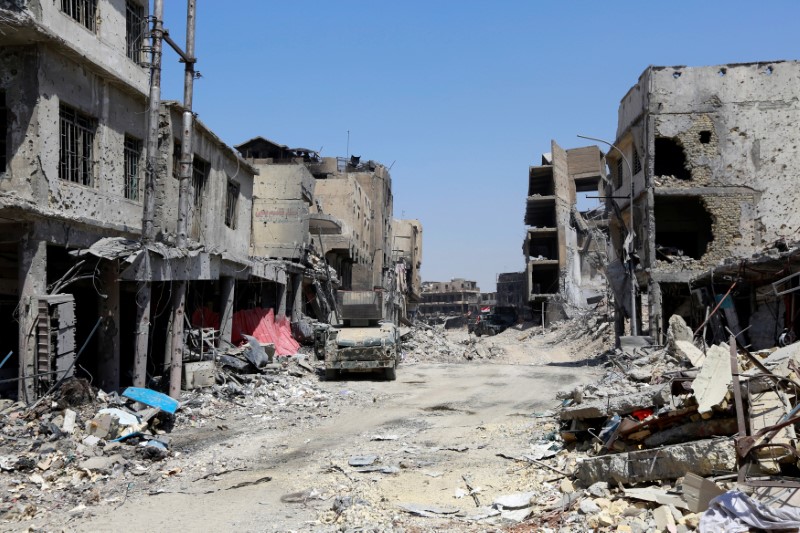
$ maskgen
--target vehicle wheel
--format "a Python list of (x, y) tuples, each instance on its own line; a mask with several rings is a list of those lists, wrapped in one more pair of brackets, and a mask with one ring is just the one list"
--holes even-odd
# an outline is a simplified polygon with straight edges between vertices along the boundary
[(396, 368), (394, 367), (389, 367), (385, 368), (385, 379), (388, 381), (395, 381), (396, 379)]
[(488, 335), (491, 336), (492, 336), (496, 335), (496, 331), (493, 329), (489, 329), (488, 331)]
[(334, 369), (326, 369), (325, 372), (325, 380), (328, 381), (332, 381), (337, 379), (338, 377), (338, 371)]
[(482, 334), (478, 331), (475, 331), (474, 334), (478, 337), (482, 336), (480, 335)]

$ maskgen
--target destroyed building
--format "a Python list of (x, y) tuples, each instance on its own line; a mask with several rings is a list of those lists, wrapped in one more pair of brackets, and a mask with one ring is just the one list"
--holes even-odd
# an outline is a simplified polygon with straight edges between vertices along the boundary
[(511, 272), (497, 274), (496, 290), (496, 301), (498, 307), (507, 308), (513, 308), (519, 317), (529, 317), (530, 315), (526, 293), (526, 272)]
[[(800, 225), (791, 184), (798, 170), (798, 81), (800, 65), (795, 60), (697, 67), (648, 67), (620, 102), (616, 144), (624, 158), (614, 149), (606, 155), (612, 178), (606, 192), (617, 215), (610, 218), (612, 284), (618, 294), (633, 285), (637, 297), (617, 297), (618, 316), (631, 317), (659, 343), (663, 342), (667, 319), (675, 313), (685, 318), (689, 324), (697, 328), (731, 286), (731, 280), (720, 276), (699, 286), (689, 282), (725, 261), (735, 262), (771, 246), (781, 247), (793, 240)], [(739, 285), (728, 302), (736, 313), (736, 328), (759, 327), (760, 319), (787, 311), (796, 317), (794, 304), (780, 305), (776, 294)], [(781, 332), (775, 319), (769, 319), (768, 330)], [(634, 265), (635, 283), (622, 265)]]
[[(330, 308), (330, 304), (304, 309), (303, 292), (313, 293), (317, 299), (327, 297), (332, 287), (322, 289), (320, 284), (328, 284), (327, 276), (317, 274), (309, 265), (315, 258), (314, 240), (323, 228), (327, 232), (332, 229), (339, 231), (341, 227), (338, 221), (331, 219), (320, 221), (316, 216), (313, 221), (309, 209), (314, 205), (315, 179), (308, 169), (307, 163), (319, 161), (316, 152), (301, 148), (293, 149), (261, 137), (256, 137), (236, 146), (241, 155), (259, 171), (254, 184), (251, 245), (250, 254), (279, 272), (276, 280), (261, 283), (259, 289), (261, 307), (274, 309), (276, 316), (290, 316), (295, 323), (303, 314), (321, 314)], [(319, 320), (327, 320), (328, 316), (319, 316)]]
[[(102, 385), (118, 385), (121, 344), (131, 345), (119, 336), (120, 312), (130, 321), (136, 314), (132, 296), (121, 298), (113, 266), (96, 261), (102, 280), (99, 290), (90, 280), (75, 281), (65, 294), (56, 298), (49, 294), (76, 263), (68, 250), (88, 246), (103, 236), (136, 237), (141, 229), (141, 168), (148, 88), (148, 71), (140, 65), (144, 23), (148, 11), (147, 2), (100, 2), (91, 13), (62, 8), (55, 3), (4, 3), (0, 23), (0, 128), (0, 208), (3, 230), (0, 289), (0, 352), (13, 354), (2, 370), (1, 378), (19, 378), (19, 398), (30, 400), (52, 375), (42, 376), (41, 384), (32, 376), (69, 366), (63, 361), (74, 357), (78, 340), (87, 336), (99, 316), (109, 317), (84, 360)], [(57, 332), (57, 346), (51, 345), (50, 328)], [(48, 349), (37, 350), (39, 344)]]
[(419, 305), (419, 315), (424, 318), (429, 319), (445, 316), (465, 316), (478, 314), (480, 311), (479, 307), (481, 291), (476, 282), (455, 277), (448, 282), (422, 282), (422, 301)]
[(400, 316), (411, 319), (415, 318), (422, 295), (421, 267), (422, 263), (422, 234), (423, 230), (421, 222), (415, 219), (395, 219), (393, 225), (394, 230), (392, 254), (398, 281), (400, 292), (405, 295), (405, 314)]
[(526, 298), (534, 317), (546, 324), (570, 314), (571, 309), (584, 309), (604, 293), (603, 260), (598, 258), (598, 254), (604, 254), (605, 244), (603, 224), (604, 212), (596, 211), (590, 217), (578, 211), (576, 204), (578, 192), (599, 192), (605, 175), (605, 167), (601, 151), (594, 146), (565, 150), (552, 140), (551, 153), (542, 155), (541, 165), (529, 167), (528, 192), (524, 222), (528, 226), (523, 246), (526, 263)]
[(318, 241), (329, 264), (342, 274), (342, 289), (359, 291), (384, 290), (388, 296), (383, 301), (385, 318), (393, 319), (404, 314), (405, 299), (399, 297), (395, 267), (392, 259), (393, 213), (393, 201), (390, 173), (385, 166), (374, 161), (361, 162), (360, 157), (352, 156), (348, 159), (327, 157), (308, 165), (309, 169), (316, 179), (315, 190), (315, 205), (312, 209), (312, 216), (331, 215), (341, 222), (341, 230), (318, 235)]

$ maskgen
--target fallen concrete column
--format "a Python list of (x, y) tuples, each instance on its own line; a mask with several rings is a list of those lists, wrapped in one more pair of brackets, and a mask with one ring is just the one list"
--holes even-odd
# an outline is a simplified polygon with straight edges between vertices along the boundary
[(720, 471), (735, 471), (737, 464), (733, 440), (728, 438), (697, 441), (669, 446), (661, 448), (614, 454), (590, 458), (578, 463), (575, 470), (575, 477), (587, 486), (599, 481), (634, 483), (676, 479), (690, 472), (704, 477)]
[(646, 389), (637, 393), (621, 396), (612, 396), (583, 402), (563, 409), (560, 414), (561, 420), (568, 420), (606, 417), (615, 413), (622, 415), (628, 414), (640, 409), (665, 405), (670, 401), (670, 390), (668, 386), (664, 385)]

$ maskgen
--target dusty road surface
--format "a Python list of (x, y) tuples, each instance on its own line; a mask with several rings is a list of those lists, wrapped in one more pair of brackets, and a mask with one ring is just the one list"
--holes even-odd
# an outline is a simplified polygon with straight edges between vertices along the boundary
[[(506, 355), (489, 361), (466, 361), (462, 363), (416, 363), (400, 366), (396, 382), (384, 382), (364, 373), (317, 384), (328, 396), (357, 398), (325, 417), (298, 411), (281, 420), (218, 414), (215, 423), (173, 432), (173, 456), (145, 475), (129, 476), (125, 492), (78, 512), (51, 514), (44, 529), (96, 531), (343, 531), (356, 529), (475, 531), (511, 526), (503, 517), (479, 518), (498, 496), (537, 490), (544, 506), (562, 477), (553, 471), (497, 455), (517, 456), (531, 451), (531, 444), (547, 442), (557, 428), (548, 414), (558, 405), (555, 393), (594, 380), (597, 372), (581, 363), (581, 357), (554, 346), (532, 346), (527, 350), (505, 350)], [(422, 517), (403, 509), (429, 509)], [(474, 497), (468, 493), (467, 480), (476, 492)]]

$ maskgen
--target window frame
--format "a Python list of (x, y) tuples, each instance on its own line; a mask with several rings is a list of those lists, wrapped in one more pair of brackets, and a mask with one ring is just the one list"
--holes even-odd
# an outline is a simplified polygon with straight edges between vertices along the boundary
[(96, 34), (97, 30), (97, 14), (98, 0), (61, 0), (60, 5), (61, 12), (91, 32)]
[(123, 171), (124, 177), (123, 181), (124, 195), (126, 199), (138, 202), (141, 200), (141, 188), (142, 180), (141, 173), (142, 167), (141, 162), (142, 158), (143, 144), (142, 140), (125, 133), (123, 145)]
[(139, 3), (132, 0), (126, 0), (126, 56), (139, 65), (142, 61), (142, 51), (144, 44), (144, 36), (146, 32), (146, 27), (145, 8)]
[[(95, 158), (96, 154), (96, 136), (98, 123), (97, 119), (80, 111), (76, 108), (62, 102), (59, 106), (59, 165), (58, 169), (59, 179), (89, 187), (95, 187), (97, 162)], [(65, 126), (70, 126), (66, 130)]]
[(226, 226), (233, 230), (237, 229), (238, 210), (239, 198), (241, 189), (241, 185), (229, 178), (227, 181), (226, 197), (225, 212), (225, 217), (224, 222)]

